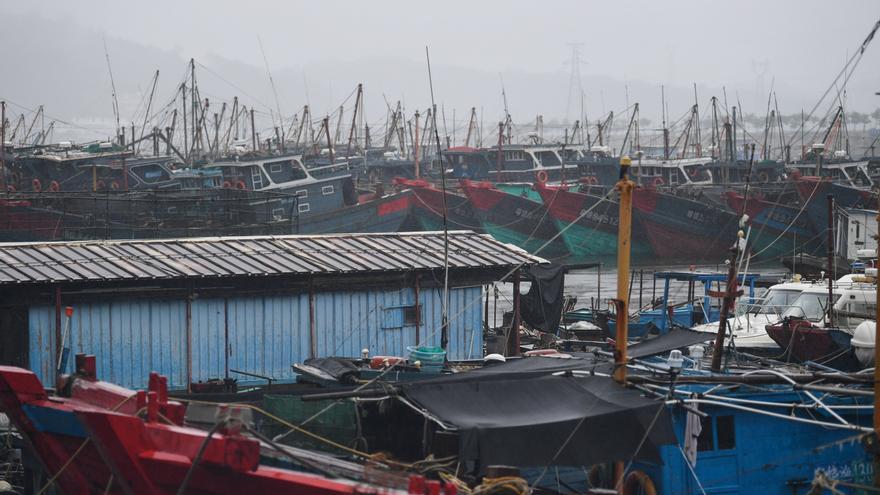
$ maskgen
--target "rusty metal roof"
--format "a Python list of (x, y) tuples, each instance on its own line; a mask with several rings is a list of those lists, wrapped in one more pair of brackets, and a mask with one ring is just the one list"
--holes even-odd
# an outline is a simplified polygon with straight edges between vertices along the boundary
[[(0, 285), (43, 283), (269, 276), (307, 274), (333, 274), (414, 271), (444, 268), (443, 232), (394, 233), (227, 237), (195, 238), (163, 240), (125, 240), (0, 244)], [(449, 236), (449, 269), (502, 268), (545, 262), (515, 246), (496, 241), (490, 236), (467, 231), (450, 231)]]

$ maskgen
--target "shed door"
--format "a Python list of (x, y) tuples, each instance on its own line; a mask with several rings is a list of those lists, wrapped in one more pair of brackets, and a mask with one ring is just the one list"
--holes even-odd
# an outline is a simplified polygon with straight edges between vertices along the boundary
[(28, 313), (27, 308), (23, 306), (14, 306), (0, 309), (0, 365), (16, 366), (26, 368), (30, 365), (28, 357), (29, 352)]

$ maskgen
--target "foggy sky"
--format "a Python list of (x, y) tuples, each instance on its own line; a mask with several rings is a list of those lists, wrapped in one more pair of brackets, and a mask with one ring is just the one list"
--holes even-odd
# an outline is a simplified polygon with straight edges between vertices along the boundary
[[(258, 41), (259, 36), (285, 112), (291, 114), (309, 98), (324, 113), (339, 103), (359, 81), (367, 83), (368, 111), (373, 119), (386, 109), (381, 95), (425, 107), (430, 103), (425, 68), (425, 45), (430, 45), (437, 98), (461, 114), (478, 105), (495, 120), (503, 105), (500, 95), (501, 78), (506, 84), (512, 115), (526, 121), (539, 112), (550, 118), (576, 117), (579, 105), (568, 97), (571, 43), (582, 43), (582, 77), (588, 113), (592, 116), (613, 109), (623, 109), (627, 102), (642, 101), (643, 112), (659, 116), (660, 84), (666, 85), (675, 116), (693, 101), (693, 84), (697, 84), (702, 101), (725, 87), (731, 100), (736, 94), (749, 112), (763, 113), (772, 80), (785, 114), (813, 105), (880, 16), (880, 3), (875, 0), (713, 1), (558, 1), (540, 2), (493, 0), (425, 2), (412, 0), (279, 2), (237, 1), (186, 2), (159, 0), (138, 3), (105, 0), (85, 2), (55, 1), (1, 3), (0, 10), (21, 19), (63, 24), (87, 33), (100, 43), (105, 37), (115, 64), (137, 46), (158, 48), (164, 56), (182, 61), (159, 81), (167, 97), (185, 70), (185, 61), (194, 56), (270, 107), (275, 107)], [(880, 104), (880, 46), (871, 45), (849, 84), (847, 103), (850, 108), (869, 112)], [(52, 75), (51, 68), (6, 66), (0, 84), (0, 95), (29, 106), (54, 100), (48, 94), (35, 94), (29, 81), (8, 82), (22, 73), (32, 78)], [(119, 93), (137, 101), (154, 69), (148, 62), (137, 75), (120, 74)], [(4, 39), (0, 30), (0, 39), (6, 48), (27, 55), (32, 41)], [(72, 54), (95, 65), (104, 62), (103, 50)], [(45, 35), (49, 44), (64, 45), (64, 37), (35, 31), (33, 43)], [(228, 85), (214, 89), (225, 99), (240, 93)], [(96, 85), (107, 88), (106, 72), (92, 74)], [(15, 63), (40, 65), (40, 59), (20, 56)], [(71, 106), (58, 111), (82, 112)]]

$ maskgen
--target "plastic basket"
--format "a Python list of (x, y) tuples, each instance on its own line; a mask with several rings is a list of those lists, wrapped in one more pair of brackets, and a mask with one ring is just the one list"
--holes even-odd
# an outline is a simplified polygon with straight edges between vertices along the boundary
[(422, 346), (418, 347), (412, 346), (408, 346), (407, 349), (410, 354), (408, 358), (412, 361), (420, 361), (423, 368), (438, 368), (442, 367), (445, 361), (446, 351), (439, 347), (426, 347)]

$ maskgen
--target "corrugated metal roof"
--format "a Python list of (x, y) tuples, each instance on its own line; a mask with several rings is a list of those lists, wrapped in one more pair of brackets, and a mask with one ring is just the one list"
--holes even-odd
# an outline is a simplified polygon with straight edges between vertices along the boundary
[[(389, 233), (195, 238), (167, 240), (127, 240), (0, 244), (0, 285), (63, 282), (111, 281), (309, 274), (333, 274), (440, 269), (444, 267), (443, 232), (413, 232), (409, 233)], [(544, 262), (541, 258), (531, 255), (515, 246), (498, 242), (490, 236), (467, 231), (451, 231), (449, 235), (449, 267), (453, 269), (506, 267)]]

